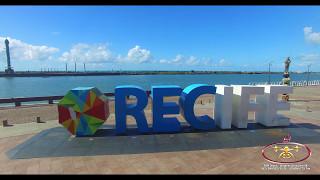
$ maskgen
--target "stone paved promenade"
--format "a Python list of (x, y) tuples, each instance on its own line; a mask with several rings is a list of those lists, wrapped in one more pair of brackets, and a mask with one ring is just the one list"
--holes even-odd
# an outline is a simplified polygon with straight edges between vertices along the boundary
[[(13, 126), (9, 127), (0, 127), (0, 173), (5, 174), (94, 174), (100, 173), (105, 174), (320, 174), (320, 117), (320, 87), (296, 87), (291, 97), (291, 110), (282, 114), (291, 117), (292, 126), (284, 128), (262, 128), (254, 126), (245, 130), (234, 129), (225, 131), (220, 130), (209, 132), (192, 132), (176, 134), (143, 135), (123, 136), (102, 136), (88, 137), (79, 139), (70, 137), (56, 121), (56, 105), (50, 105), (29, 108), (0, 109), (0, 119), (8, 118)], [(261, 149), (272, 142), (280, 140), (290, 132), (293, 141), (308, 145), (312, 151), (311, 157), (297, 165), (306, 165), (311, 169), (303, 170), (265, 170), (264, 165), (271, 165), (261, 156)], [(212, 113), (212, 99), (203, 96), (196, 106), (197, 114)], [(46, 123), (33, 123), (34, 116), (42, 116), (47, 115)], [(104, 127), (114, 124), (113, 114)], [(145, 112), (150, 120), (150, 106)], [(134, 124), (134, 120), (129, 120), (129, 124)]]

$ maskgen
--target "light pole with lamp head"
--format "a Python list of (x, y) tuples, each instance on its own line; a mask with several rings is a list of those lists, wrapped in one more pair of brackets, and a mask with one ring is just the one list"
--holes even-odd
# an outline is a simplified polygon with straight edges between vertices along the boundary
[(268, 84), (272, 83), (271, 82), (271, 68), (272, 62), (271, 60), (268, 64)]
[(307, 67), (308, 69), (308, 70), (307, 74), (308, 72), (307, 77), (307, 87), (309, 85), (310, 73), (310, 68), (311, 64), (310, 63)]

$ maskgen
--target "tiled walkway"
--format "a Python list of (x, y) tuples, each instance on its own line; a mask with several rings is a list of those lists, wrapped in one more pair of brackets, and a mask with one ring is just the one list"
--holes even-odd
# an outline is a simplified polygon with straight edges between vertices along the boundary
[[(205, 150), (176, 151), (166, 152), (159, 151), (151, 153), (140, 153), (132, 154), (128, 153), (122, 154), (109, 154), (93, 156), (64, 156), (21, 159), (10, 159), (6, 153), (20, 144), (33, 138), (38, 134), (23, 135), (5, 138), (0, 138), (0, 173), (10, 174), (11, 173), (19, 173), (23, 174), (28, 173), (32, 174), (45, 173), (64, 173), (68, 174), (73, 173), (108, 173), (113, 173), (120, 174), (127, 173), (132, 174), (141, 173), (146, 174), (150, 173), (163, 174), (181, 173), (185, 174), (218, 173), (239, 173), (244, 174), (267, 173), (320, 173), (320, 162), (318, 158), (320, 155), (320, 144), (316, 139), (320, 139), (320, 128), (317, 126), (308, 126), (297, 120), (293, 120), (297, 124), (306, 125), (306, 127), (297, 128), (292, 130), (293, 134), (291, 138), (306, 141), (308, 137), (311, 141), (308, 145), (311, 149), (313, 154), (309, 159), (299, 164), (307, 164), (310, 170), (289, 170), (285, 171), (275, 170), (262, 170), (264, 164), (269, 164), (261, 155), (261, 146), (225, 148), (213, 148)], [(269, 129), (268, 132), (271, 136), (279, 137), (279, 129)], [(260, 135), (255, 132), (250, 132), (253, 139)], [(298, 131), (304, 131), (304, 137), (300, 136)], [(175, 147), (175, 144), (170, 145)]]
[(140, 173), (146, 174), (147, 173), (165, 174), (170, 173), (196, 174), (205, 173), (240, 173), (244, 174), (265, 173), (320, 173), (319, 166), (319, 160), (315, 157), (319, 157), (319, 145), (309, 144), (314, 153), (311, 157), (303, 163), (308, 165), (312, 170), (298, 171), (268, 171), (262, 170), (263, 165), (267, 163), (261, 156), (261, 147), (240, 148), (222, 149), (194, 151), (174, 152), (168, 152), (141, 154), (121, 155), (114, 155), (92, 156), (42, 158), (10, 160), (5, 156), (4, 151), (16, 145), (11, 141), (20, 142), (29, 137), (16, 137), (5, 140), (1, 139), (1, 153), (0, 162), (1, 173), (21, 173), (23, 174), (28, 173), (32, 174), (45, 173), (105, 173), (114, 173), (118, 174), (127, 173), (133, 174)]

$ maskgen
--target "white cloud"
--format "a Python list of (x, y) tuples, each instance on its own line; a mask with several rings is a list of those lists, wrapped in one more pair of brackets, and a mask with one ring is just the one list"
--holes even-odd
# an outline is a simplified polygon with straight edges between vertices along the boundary
[(307, 41), (311, 43), (318, 44), (320, 44), (320, 32), (313, 32), (313, 31), (312, 27), (304, 27), (304, 36), (306, 40)]
[[(37, 60), (42, 61), (49, 60), (53, 59), (53, 55), (59, 51), (59, 49), (54, 47), (51, 47), (43, 45), (35, 45), (29, 44), (20, 40), (8, 37), (9, 42), (10, 54), (11, 58), (14, 62), (16, 60), (20, 61)], [(4, 42), (6, 38), (4, 37), (0, 37), (0, 51), (1, 53), (5, 52), (5, 46)]]
[(63, 53), (59, 60), (64, 61), (70, 61), (74, 62), (74, 61), (78, 62), (95, 63), (102, 63), (109, 62), (113, 61), (112, 53), (111, 52), (107, 47), (105, 44), (93, 44), (91, 45), (83, 43), (79, 43), (72, 46), (72, 48), (68, 51)]
[(209, 66), (207, 67), (214, 66), (226, 66), (231, 64), (224, 59), (222, 59), (215, 63), (213, 61), (211, 58), (198, 58), (194, 56), (188, 56), (186, 57), (180, 54), (179, 53), (176, 57), (170, 60), (166, 59), (161, 59), (160, 58), (159, 63), (164, 64), (180, 65), (197, 66), (195, 65), (204, 66)]
[[(215, 66), (231, 66), (232, 64), (226, 60), (224, 59), (220, 59), (218, 63), (216, 64), (213, 65)], [(248, 64), (247, 66), (249, 66)]]
[(213, 64), (213, 60), (210, 58), (206, 58), (202, 60), (202, 64), (205, 66), (212, 66)]
[(219, 65), (225, 65), (226, 64), (226, 60), (225, 59), (221, 59), (219, 62)]
[(124, 59), (121, 58), (121, 55), (119, 59), (121, 60), (119, 61), (125, 61), (135, 63), (141, 63), (150, 62), (152, 59), (151, 53), (150, 51), (146, 49), (142, 49), (140, 46), (136, 45), (135, 47), (129, 50), (126, 58)]
[(159, 62), (163, 64), (165, 63), (169, 64), (180, 65), (184, 64), (185, 65), (195, 65), (199, 64), (200, 61), (195, 57), (194, 56), (184, 57), (183, 55), (179, 54), (177, 55), (176, 56), (176, 57), (170, 60), (163, 59), (162, 58)]
[(184, 59), (185, 58), (181, 55), (179, 54), (170, 62), (169, 60), (169, 63), (177, 64), (181, 64)]
[(142, 63), (151, 62), (152, 58), (151, 53), (149, 50), (141, 48), (140, 46), (136, 46), (133, 48), (129, 49), (127, 54), (126, 56), (122, 56), (121, 54), (114, 56), (110, 50), (109, 50), (105, 44), (93, 44), (91, 45), (83, 43), (79, 43), (75, 45), (68, 51), (63, 53), (59, 60), (64, 61), (80, 62), (84, 62), (94, 64), (98, 64), (110, 62), (121, 63), (138, 63), (138, 64)]
[(159, 63), (164, 64), (168, 63), (168, 60), (164, 59), (160, 59), (159, 62)]
[(196, 57), (193, 56), (190, 56), (190, 57), (186, 59), (186, 64), (189, 65), (198, 65), (200, 63), (200, 59), (199, 61)]
[[(127, 54), (123, 55), (119, 54), (114, 56), (111, 51), (106, 44), (94, 44), (78, 43), (74, 45), (68, 51), (64, 51), (61, 55), (56, 53), (60, 50), (58, 48), (45, 46), (44, 45), (38, 46), (26, 43), (22, 41), (16, 39), (8, 38), (10, 42), (10, 46), (11, 56), (13, 60), (55, 60), (67, 62), (73, 62), (75, 61), (80, 63), (84, 62), (90, 64), (90, 67), (99, 66), (104, 63), (132, 63), (139, 64), (143, 63), (164, 64), (179, 66), (193, 66), (212, 67), (225, 66), (230, 64), (224, 59), (214, 62), (211, 58), (198, 58), (194, 56), (184, 56), (178, 53), (173, 59), (154, 59), (152, 55), (150, 50), (141, 47), (137, 45), (130, 49), (129, 49)], [(0, 43), (0, 52), (4, 53), (4, 43)], [(0, 42), (4, 42), (5, 38), (0, 36)], [(313, 58), (310, 55), (303, 58)], [(54, 59), (54, 54), (56, 56)]]
[(301, 58), (302, 61), (306, 61), (310, 62), (311, 60), (311, 62), (318, 61), (320, 60), (320, 54), (305, 54), (307, 55), (302, 55)]
[(315, 53), (313, 54), (305, 54), (300, 56), (300, 59), (301, 63), (297, 65), (304, 66), (310, 64), (318, 64), (320, 61), (320, 54), (315, 54)]

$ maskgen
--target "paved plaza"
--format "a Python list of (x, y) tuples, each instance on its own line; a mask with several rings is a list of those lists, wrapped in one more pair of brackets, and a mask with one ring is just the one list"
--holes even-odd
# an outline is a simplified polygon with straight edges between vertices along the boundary
[[(291, 97), (291, 111), (281, 113), (291, 118), (291, 125), (287, 127), (280, 127), (266, 128), (251, 121), (247, 129), (236, 129), (224, 130), (216, 129), (206, 132), (201, 132), (185, 127), (183, 133), (171, 134), (151, 134), (143, 135), (136, 133), (134, 121), (130, 118), (129, 122), (131, 131), (129, 136), (115, 136), (113, 128), (114, 122), (114, 114), (109, 118), (105, 124), (94, 136), (77, 138), (70, 136), (67, 131), (58, 124), (57, 120), (49, 120), (45, 123), (23, 122), (14, 124), (10, 127), (0, 127), (0, 173), (5, 174), (99, 174), (320, 174), (320, 168), (320, 120), (320, 96), (319, 87), (294, 88), (294, 93)], [(290, 133), (292, 137), (291, 141), (307, 145), (312, 151), (311, 157), (304, 161), (296, 164), (309, 167), (305, 169), (293, 169), (281, 170), (265, 168), (273, 164), (264, 159), (261, 153), (263, 147), (274, 142), (279, 142)], [(204, 97), (203, 101), (196, 105), (197, 114), (212, 113), (212, 107), (208, 98)], [(56, 105), (46, 106), (46, 112), (48, 108), (56, 109)], [(150, 119), (150, 108), (146, 112), (148, 120)], [(22, 108), (14, 111), (27, 111)], [(0, 110), (1, 115), (6, 110)]]

